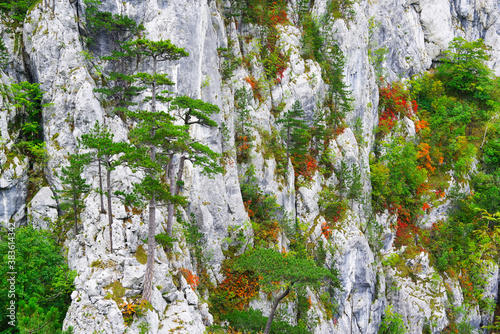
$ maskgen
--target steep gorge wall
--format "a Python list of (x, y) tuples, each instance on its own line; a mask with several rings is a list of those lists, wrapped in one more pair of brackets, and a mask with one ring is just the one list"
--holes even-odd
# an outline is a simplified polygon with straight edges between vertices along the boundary
[[(332, 244), (335, 253), (328, 256), (340, 271), (343, 290), (337, 296), (338, 318), (327, 320), (320, 301), (312, 301), (319, 321), (314, 333), (376, 333), (387, 305), (394, 305), (394, 310), (401, 314), (411, 333), (421, 333), (425, 321), (432, 323), (432, 333), (439, 333), (448, 323), (445, 307), (448, 300), (444, 284), (452, 286), (456, 307), (464, 301), (458, 282), (436, 274), (424, 252), (410, 264), (422, 266), (417, 283), (399, 276), (396, 270), (382, 265), (379, 259), (393, 252), (394, 231), (389, 227), (395, 218), (387, 213), (375, 217), (384, 229), (384, 244), (380, 254), (374, 253), (369, 244), (366, 227), (372, 213), (370, 207), (369, 156), (374, 140), (373, 131), (378, 121), (378, 99), (377, 76), (382, 75), (389, 81), (419, 73), (430, 68), (454, 36), (462, 36), (468, 39), (484, 38), (493, 48), (491, 67), (500, 74), (499, 6), (493, 1), (363, 1), (354, 3), (352, 19), (330, 21), (324, 28), (340, 46), (346, 58), (345, 79), (353, 93), (354, 109), (345, 117), (348, 127), (330, 144), (336, 158), (331, 162), (338, 167), (342, 161), (359, 166), (362, 173), (364, 203), (353, 202), (342, 225), (327, 241), (321, 233), (322, 218), (318, 206), (319, 193), (324, 185), (336, 182), (335, 174), (326, 180), (318, 173), (310, 186), (296, 188), (292, 177), (284, 178), (276, 173), (276, 162), (258, 149), (262, 131), (253, 130), (256, 145), (252, 149), (250, 163), (255, 166), (257, 180), (264, 192), (274, 194), (284, 211), (301, 218), (313, 232), (310, 239)], [(223, 61), (216, 49), (228, 46), (228, 39), (238, 41), (235, 53), (250, 54), (258, 46), (244, 41), (237, 33), (256, 34), (258, 27), (225, 25), (222, 4), (216, 1), (191, 0), (183, 1), (150, 0), (122, 2), (103, 1), (103, 9), (128, 15), (145, 25), (149, 39), (169, 39), (190, 53), (189, 57), (159, 67), (176, 83), (172, 91), (216, 104), (222, 109), (215, 119), (221, 127), (218, 132), (195, 127), (192, 134), (219, 153), (227, 152), (226, 172), (210, 179), (188, 164), (185, 170), (187, 176), (183, 192), (189, 199), (186, 215), (193, 213), (203, 235), (206, 259), (210, 277), (219, 282), (224, 278), (220, 271), (229, 225), (233, 230), (241, 228), (248, 237), (253, 232), (244, 225), (249, 220), (241, 197), (239, 177), (248, 166), (236, 163), (234, 95), (238, 88), (252, 89), (245, 78), (263, 71), (257, 61), (253, 74), (243, 67), (237, 68), (229, 80), (223, 82), (219, 69)], [(17, 55), (1, 77), (4, 83), (29, 77), (41, 84), (44, 96), (43, 129), (50, 159), (44, 171), (50, 188), (43, 187), (28, 205), (29, 221), (38, 226), (46, 226), (44, 216), (55, 220), (57, 203), (50, 199), (52, 191), (62, 186), (56, 174), (65, 163), (67, 154), (76, 151), (76, 138), (89, 131), (96, 121), (107, 122), (118, 140), (127, 140), (128, 126), (117, 116), (106, 115), (93, 91), (98, 85), (98, 75), (85, 56), (77, 22), (82, 19), (83, 4), (79, 1), (42, 0), (29, 14), (22, 32), (23, 52), (14, 51), (14, 34), (3, 33), (10, 54)], [(82, 214), (82, 231), (76, 236), (68, 234), (67, 247), (70, 267), (79, 273), (64, 327), (73, 326), (76, 333), (123, 333), (126, 329), (119, 305), (105, 297), (110, 289), (104, 289), (117, 280), (126, 289), (125, 296), (131, 297), (140, 293), (145, 267), (133, 256), (147, 235), (147, 211), (131, 215), (118, 200), (113, 200), (115, 219), (113, 231), (115, 254), (110, 254), (106, 216), (99, 213), (99, 197), (93, 193), (85, 199), (86, 208)], [(195, 294), (182, 278), (179, 287), (174, 284), (176, 273), (182, 267), (193, 269), (194, 263), (184, 243), (174, 248), (174, 258), (158, 248), (152, 303), (154, 309), (145, 315), (153, 333), (202, 333), (211, 320), (205, 296)], [(301, 30), (292, 24), (280, 27), (280, 43), (285, 50), (290, 50), (290, 63), (280, 84), (265, 93), (263, 101), (252, 100), (249, 107), (252, 122), (257, 129), (270, 131), (277, 126), (271, 108), (282, 102), (287, 110), (298, 99), (309, 116), (324, 97), (327, 86), (321, 78), (321, 68), (316, 62), (301, 58)], [(2, 169), (0, 176), (0, 218), (4, 223), (13, 218), (19, 224), (24, 223), (27, 192), (27, 163), (20, 157), (8, 162), (7, 154), (14, 140), (6, 129), (13, 112), (5, 109), (0, 112), (0, 120), (4, 149), (0, 154)], [(113, 187), (127, 192), (140, 175), (122, 167), (113, 173)], [(476, 307), (469, 310), (469, 322), (478, 327), (491, 319)], [(487, 293), (497, 299), (498, 267), (492, 266)], [(311, 12), (320, 17), (326, 12), (327, 0), (314, 1)], [(370, 58), (371, 52), (382, 48), (388, 49), (385, 59), (376, 65)], [(362, 125), (364, 145), (359, 145), (352, 129), (359, 117)], [(159, 208), (157, 233), (164, 232), (166, 210)], [(97, 187), (96, 169), (88, 168), (83, 176)], [(268, 310), (269, 302), (254, 301), (253, 306)], [(97, 52), (105, 51), (105, 40), (101, 40)], [(138, 333), (137, 323), (128, 329), (128, 333)], [(228, 128), (229, 137), (222, 132), (222, 123)], [(408, 132), (414, 132), (414, 126), (409, 121)], [(148, 63), (138, 65), (147, 70)]]

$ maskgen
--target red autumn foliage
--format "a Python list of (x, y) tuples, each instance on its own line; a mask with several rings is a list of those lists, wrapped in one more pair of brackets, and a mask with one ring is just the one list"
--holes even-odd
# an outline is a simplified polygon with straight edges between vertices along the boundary
[(195, 274), (190, 270), (186, 268), (182, 268), (181, 267), (180, 272), (186, 280), (193, 290), (195, 290), (199, 283), (199, 279), (197, 275)]
[(321, 232), (325, 237), (328, 240), (330, 238), (332, 231), (331, 232), (330, 228), (326, 222), (323, 222), (321, 226)]
[(399, 118), (405, 116), (410, 117), (414, 116), (418, 108), (417, 102), (414, 100), (409, 100), (410, 98), (408, 90), (400, 83), (393, 83), (392, 85), (388, 84), (384, 87), (380, 87), (379, 91), (380, 99), (380, 104), (383, 108), (383, 109), (379, 117), (379, 126), (382, 132), (386, 134), (390, 132), (395, 125)]

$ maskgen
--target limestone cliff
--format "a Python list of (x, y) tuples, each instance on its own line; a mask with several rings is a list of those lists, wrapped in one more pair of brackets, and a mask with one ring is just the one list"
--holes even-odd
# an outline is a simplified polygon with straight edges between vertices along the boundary
[[(490, 323), (493, 315), (463, 304), (463, 293), (457, 280), (438, 273), (429, 263), (428, 255), (423, 252), (406, 265), (420, 268), (413, 279), (401, 275), (383, 261), (399, 251), (393, 248), (395, 216), (388, 212), (375, 214), (369, 204), (371, 191), (369, 157), (374, 147), (374, 130), (378, 123), (379, 77), (384, 76), (387, 82), (409, 77), (431, 68), (454, 37), (483, 38), (493, 49), (489, 66), (500, 75), (500, 14), (497, 1), (433, 0), (356, 1), (348, 18), (327, 19), (321, 29), (331, 43), (337, 43), (345, 57), (344, 75), (353, 99), (353, 108), (345, 117), (345, 130), (329, 143), (332, 154), (330, 163), (338, 170), (342, 163), (359, 168), (363, 187), (361, 199), (350, 201), (346, 216), (328, 239), (320, 231), (325, 219), (320, 213), (319, 194), (324, 187), (337, 182), (335, 173), (326, 176), (315, 172), (311, 181), (296, 185), (292, 168), (279, 172), (276, 160), (263, 149), (266, 134), (280, 127), (276, 122), (275, 109), (288, 110), (297, 99), (310, 118), (323, 101), (329, 86), (323, 81), (320, 63), (302, 57), (301, 30), (292, 20), (278, 27), (278, 44), (290, 58), (280, 82), (262, 91), (262, 98), (251, 98), (249, 105), (253, 141), (247, 162), (237, 163), (235, 95), (239, 89), (253, 90), (248, 77), (260, 78), (266, 75), (258, 57), (253, 59), (251, 68), (237, 65), (228, 79), (221, 74), (227, 60), (220, 52), (226, 47), (234, 58), (258, 54), (259, 27), (226, 15), (231, 1), (207, 0), (103, 0), (101, 9), (129, 16), (144, 25), (147, 39), (168, 39), (189, 53), (189, 57), (160, 65), (159, 69), (174, 81), (173, 92), (204, 100), (219, 106), (221, 112), (214, 117), (220, 129), (193, 128), (190, 134), (224, 156), (225, 172), (210, 178), (190, 164), (186, 164), (183, 193), (188, 199), (188, 206), (180, 211), (185, 219), (192, 219), (202, 234), (203, 258), (210, 280), (216, 284), (225, 279), (221, 267), (225, 252), (239, 230), (250, 241), (253, 234), (240, 190), (240, 183), (250, 165), (255, 165), (255, 177), (264, 193), (275, 195), (283, 213), (300, 218), (310, 232), (309, 242), (330, 244), (325, 261), (339, 270), (342, 289), (334, 295), (338, 310), (334, 317), (327, 317), (324, 303), (312, 294), (311, 317), (317, 318), (313, 333), (377, 333), (387, 306), (401, 314), (409, 333), (421, 333), (425, 325), (433, 333), (439, 333), (450, 323), (445, 310), (449, 303), (467, 308), (466, 320), (476, 328)], [(11, 59), (1, 74), (3, 84), (28, 80), (39, 83), (44, 92), (43, 135), (49, 158), (45, 166), (30, 166), (25, 157), (8, 155), (18, 135), (7, 128), (17, 115), (3, 98), (0, 113), (0, 222), (14, 220), (18, 226), (27, 223), (46, 229), (58, 216), (58, 203), (52, 198), (55, 190), (62, 188), (59, 176), (68, 154), (77, 151), (77, 138), (90, 131), (96, 121), (110, 125), (116, 141), (128, 141), (129, 124), (116, 115), (106, 114), (95, 90), (101, 83), (95, 66), (107, 66), (97, 58), (89, 60), (87, 47), (82, 39), (85, 28), (85, 3), (80, 0), (41, 0), (29, 12), (22, 27), (12, 31), (3, 26), (1, 33)], [(139, 333), (139, 321), (125, 325), (120, 304), (107, 297), (116, 281), (124, 288), (124, 299), (141, 293), (145, 267), (135, 256), (147, 237), (147, 211), (130, 211), (117, 199), (113, 199), (114, 222), (113, 233), (115, 254), (109, 253), (107, 216), (99, 212), (99, 195), (94, 192), (86, 197), (79, 234), (68, 232), (65, 241), (70, 268), (78, 272), (64, 328), (73, 326), (75, 333)], [(150, 333), (202, 333), (214, 321), (207, 304), (208, 294), (193, 291), (178, 272), (182, 267), (195, 271), (197, 265), (182, 236), (183, 225), (176, 223), (174, 230), (181, 241), (175, 243), (172, 255), (157, 247), (152, 306), (143, 319), (150, 324)], [(115, 189), (128, 192), (142, 175), (124, 166), (113, 172), (112, 183)], [(497, 300), (499, 267), (492, 263), (484, 294)], [(374, 219), (383, 229), (381, 250), (373, 249), (366, 226)], [(32, 194), (28, 188), (29, 168), (43, 168), (44, 186)], [(430, 210), (422, 223), (429, 226), (446, 216), (446, 203), (443, 199), (443, 204)], [(315, 0), (308, 10), (318, 19), (327, 13), (329, 0)], [(109, 51), (106, 36), (100, 36), (90, 51), (99, 56)], [(96, 166), (85, 168), (84, 178), (96, 188), (98, 184)], [(158, 208), (157, 233), (164, 232), (166, 208)], [(262, 296), (250, 304), (267, 312), (271, 304)], [(414, 123), (407, 119), (406, 130), (410, 137), (416, 133)], [(288, 17), (293, 18), (297, 0), (288, 2)], [(287, 248), (287, 238), (279, 237), (279, 248)], [(295, 312), (292, 301), (287, 307), (289, 313)], [(139, 63), (140, 69), (148, 69), (148, 63)], [(445, 291), (450, 286), (453, 297)], [(374, 57), (378, 50), (383, 57)]]

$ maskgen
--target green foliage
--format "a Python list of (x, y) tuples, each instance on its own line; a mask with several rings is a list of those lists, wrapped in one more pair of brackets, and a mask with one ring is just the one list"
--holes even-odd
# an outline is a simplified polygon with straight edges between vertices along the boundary
[(164, 248), (167, 249), (172, 249), (173, 245), (174, 242), (178, 241), (177, 238), (174, 238), (165, 233), (162, 233), (155, 235), (156, 242)]
[(349, 21), (355, 14), (354, 9), (353, 11), (352, 6), (355, 1), (351, 0), (329, 0), (327, 7), (327, 17), (331, 16), (335, 19), (343, 19)]
[(5, 69), (9, 62), (9, 56), (8, 51), (3, 40), (4, 39), (0, 37), (0, 68)]
[(108, 292), (108, 293), (105, 298), (106, 299), (111, 299), (115, 301), (117, 305), (119, 305), (123, 302), (123, 298), (125, 295), (125, 289), (119, 281), (115, 281), (105, 287), (105, 289), (109, 289), (113, 292)]
[(200, 230), (196, 223), (194, 214), (192, 213), (191, 217), (187, 221), (183, 220), (179, 212), (178, 211), (176, 219), (179, 224), (183, 227), (183, 233), (187, 244), (190, 250), (192, 255), (196, 259), (197, 263), (201, 268), (202, 264), (203, 252), (204, 243), (203, 238), (203, 234)]
[(148, 323), (143, 321), (138, 325), (139, 333), (140, 334), (148, 334), (151, 329), (151, 325)]
[[(30, 226), (17, 228), (14, 235), (7, 233), (2, 233), (0, 243), (0, 255), (4, 264), (0, 269), (0, 300), (3, 306), (0, 310), (0, 330), (4, 333), (27, 333), (31, 330), (42, 328), (36, 333), (61, 333), (62, 323), (71, 302), (70, 294), (74, 288), (73, 283), (76, 273), (69, 270), (65, 258), (61, 255), (61, 248), (57, 245), (48, 231), (34, 229)], [(7, 317), (9, 313), (6, 307), (14, 299), (10, 297), (10, 283), (7, 279), (12, 278), (11, 271), (15, 271), (15, 294), (17, 318), (16, 325), (13, 329), (8, 323), (11, 319)], [(11, 269), (8, 261), (13, 261), (13, 254), (8, 254), (12, 249), (8, 241), (15, 239), (15, 263)]]
[(309, 128), (307, 124), (304, 111), (299, 101), (297, 99), (292, 106), (292, 109), (285, 112), (281, 118), (276, 121), (277, 124), (282, 124), (282, 135), (285, 139), (286, 143), (287, 157), (287, 166), (291, 155), (297, 163), (305, 158), (308, 152), (309, 134)]
[(142, 245), (139, 245), (135, 253), (135, 256), (139, 263), (144, 264), (148, 263), (147, 262), (147, 257), (148, 257)]
[(472, 183), (473, 187), (475, 191), (473, 199), (475, 204), (479, 207), (491, 213), (495, 213), (500, 211), (500, 197), (497, 195), (500, 194), (500, 168), (497, 168), (493, 173), (489, 173), (480, 172), (473, 176)]
[(111, 35), (114, 43), (119, 43), (133, 36), (137, 35), (145, 29), (142, 25), (139, 25), (127, 15), (113, 14), (109, 12), (98, 10), (102, 3), (101, 0), (84, 0), (87, 26), (86, 27), (87, 34), (86, 41), (88, 45), (90, 45), (95, 42), (96, 36), (101, 33), (106, 33)]
[(444, 85), (450, 92), (459, 96), (464, 96), (475, 99), (484, 103), (491, 99), (490, 93), (492, 88), (490, 83), (492, 79), (492, 73), (484, 62), (490, 59), (488, 52), (492, 49), (485, 44), (482, 39), (470, 42), (460, 37), (453, 39), (447, 51), (445, 51), (446, 57), (442, 59), (442, 63), (437, 68), (437, 75), (443, 81)]
[(279, 206), (276, 202), (276, 197), (268, 194), (263, 194), (254, 175), (253, 165), (246, 171), (246, 181), (241, 183), (241, 192), (246, 211), (253, 222), (253, 226), (255, 235), (255, 243), (258, 245), (265, 245), (276, 241), (278, 236), (279, 228), (277, 221), (277, 215)]
[(427, 174), (425, 169), (421, 169), (417, 160), (417, 152), (415, 144), (406, 141), (402, 138), (397, 138), (390, 144), (386, 145), (386, 153), (380, 157), (378, 161), (371, 160), (370, 162), (372, 189), (372, 197), (374, 208), (380, 210), (402, 206), (409, 209), (413, 217), (418, 213), (421, 205), (421, 195), (419, 191), (422, 185), (426, 180)]
[(7, 99), (11, 98), (12, 106), (17, 109), (17, 113), (16, 126), (20, 126), (20, 141), (16, 145), (20, 150), (24, 154), (36, 161), (42, 162), (46, 159), (46, 154), (42, 137), (42, 108), (46, 105), (42, 105), (43, 91), (40, 90), (40, 84), (36, 83), (32, 84), (24, 81), (19, 83), (13, 83), (9, 86), (3, 86), (8, 93)]
[(235, 126), (235, 140), (237, 159), (237, 163), (245, 163), (250, 161), (250, 153), (252, 142), (250, 128), (252, 125), (250, 118), (250, 113), (248, 107), (251, 97), (251, 93), (244, 88), (240, 88), (235, 91), (234, 95), (235, 111), (237, 115), (237, 118)]
[(292, 253), (281, 253), (272, 249), (256, 248), (248, 251), (233, 260), (233, 264), (232, 269), (240, 273), (251, 272), (259, 278), (259, 284), (263, 292), (273, 292), (282, 291), (275, 297), (271, 311), (263, 333), (270, 333), (275, 313), (280, 302), (289, 295), (291, 289), (304, 289), (308, 287), (312, 289), (318, 289), (323, 285), (327, 284), (333, 288), (339, 288), (338, 272), (333, 267), (330, 270), (323, 267), (318, 267), (313, 260), (305, 257), (297, 256)]
[(325, 50), (323, 58), (320, 64), (322, 68), (322, 75), (323, 79), (328, 85), (328, 94), (326, 98), (326, 104), (327, 112), (320, 116), (328, 127), (340, 126), (345, 116), (353, 107), (352, 105), (353, 99), (350, 94), (349, 87), (344, 83), (345, 77), (344, 72), (345, 58), (338, 44), (332, 43), (331, 47)]
[(361, 175), (360, 170), (357, 164), (353, 164), (349, 167), (345, 161), (341, 161), (340, 168), (336, 171), (336, 175), (339, 181), (337, 188), (338, 192), (341, 199), (346, 198), (352, 201), (362, 199), (362, 194), (363, 186), (361, 180)]
[(59, 193), (61, 202), (60, 209), (67, 212), (66, 216), (66, 220), (73, 220), (75, 235), (77, 234), (78, 216), (81, 210), (85, 207), (83, 201), (83, 195), (90, 191), (90, 187), (81, 176), (83, 169), (89, 162), (89, 156), (80, 154), (70, 154), (69, 159), (69, 165), (62, 168), (60, 178), (63, 188), (64, 189), (56, 191)]
[(14, 28), (22, 26), (27, 14), (34, 6), (40, 2), (40, 0), (18, 0), (14, 1), (10, 0), (0, 0), (0, 18), (2, 22), (6, 24), (10, 28)]
[(221, 75), (223, 80), (227, 81), (233, 77), (233, 73), (240, 65), (241, 67), (242, 62), (241, 58), (236, 58), (233, 54), (231, 50), (235, 42), (230, 40), (229, 39), (227, 48), (218, 48), (217, 50), (219, 57), (223, 57), (224, 61), (222, 62), (220, 70), (221, 70)]
[(313, 260), (305, 258), (297, 257), (290, 253), (281, 253), (273, 249), (256, 248), (245, 253), (234, 260), (233, 268), (238, 271), (251, 271), (259, 275), (261, 288), (265, 291), (274, 291), (282, 287), (294, 287), (307, 286), (311, 288), (318, 288), (325, 284), (330, 284), (337, 287), (339, 283), (336, 271), (316, 266)]
[(323, 55), (322, 50), (324, 43), (324, 38), (322, 37), (319, 22), (308, 12), (303, 15), (302, 24), (303, 33), (301, 41), (302, 45), (301, 51), (304, 59), (313, 59), (317, 61), (323, 60)]
[[(136, 184), (134, 193), (140, 198), (150, 201), (152, 199), (166, 203), (173, 201), (180, 203), (183, 198), (174, 198), (169, 191), (169, 186), (160, 179), (161, 168), (168, 163), (170, 157), (166, 155), (156, 155), (156, 149), (162, 149), (167, 153), (176, 147), (185, 147), (189, 139), (188, 127), (183, 125), (177, 125), (173, 123), (174, 118), (170, 114), (156, 111), (156, 101), (167, 101), (166, 97), (157, 91), (158, 87), (172, 84), (165, 74), (159, 74), (155, 72), (151, 74), (142, 72), (134, 75), (134, 78), (147, 88), (152, 88), (153, 94), (149, 100), (152, 110), (140, 110), (129, 112), (130, 116), (136, 120), (136, 125), (129, 133), (132, 142), (135, 146), (135, 151), (129, 153), (126, 158), (133, 165), (146, 171), (146, 176), (140, 183)], [(147, 59), (152, 57), (155, 71), (158, 61), (176, 60), (188, 55), (182, 48), (178, 48), (168, 40), (162, 40), (155, 42), (143, 39), (139, 39), (125, 43), (130, 52), (141, 58)]]
[(491, 140), (486, 143), (483, 148), (483, 154), (484, 166), (487, 171), (492, 172), (500, 166), (500, 137), (495, 139)]
[(378, 334), (406, 334), (406, 328), (401, 315), (397, 313), (392, 311), (392, 306), (388, 306), (386, 309), (384, 314), (382, 318), (382, 322), (378, 332)]
[[(257, 334), (263, 331), (268, 318), (263, 316), (261, 311), (250, 308), (249, 310), (236, 310), (221, 316), (221, 320), (227, 321), (231, 327), (231, 328), (239, 330), (249, 334)], [(270, 334), (277, 334), (281, 333), (290, 334), (311, 334), (303, 324), (302, 325), (293, 326), (284, 321), (274, 321), (271, 327)]]
[(331, 223), (335, 223), (339, 222), (343, 220), (348, 209), (348, 204), (346, 199), (341, 196), (336, 188), (331, 186), (327, 186), (322, 189), (319, 194), (319, 199), (318, 203), (320, 207), (321, 214), (324, 216), (327, 221)]

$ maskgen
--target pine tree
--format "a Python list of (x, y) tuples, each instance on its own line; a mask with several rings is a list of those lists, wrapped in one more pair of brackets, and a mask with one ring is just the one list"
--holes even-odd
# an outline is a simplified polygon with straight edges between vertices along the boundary
[(163, 202), (175, 201), (165, 189), (165, 185), (160, 178), (161, 167), (165, 162), (165, 157), (157, 154), (158, 148), (168, 146), (176, 139), (189, 137), (185, 126), (174, 125), (172, 116), (161, 111), (157, 113), (157, 101), (168, 102), (170, 98), (158, 92), (159, 87), (173, 84), (166, 75), (157, 72), (158, 62), (177, 60), (188, 55), (182, 48), (178, 48), (168, 40), (153, 41), (144, 39), (138, 39), (125, 43), (124, 47), (131, 53), (136, 55), (138, 60), (152, 60), (152, 74), (142, 72), (134, 75), (135, 79), (145, 87), (151, 88), (151, 98), (146, 99), (151, 105), (150, 111), (140, 110), (129, 113), (139, 124), (131, 131), (130, 135), (138, 149), (135, 154), (136, 164), (146, 169), (146, 176), (136, 189), (136, 193), (141, 197), (149, 200), (148, 256), (143, 292), (143, 299), (150, 302), (152, 287), (153, 271), (156, 243), (155, 239), (156, 221), (156, 210), (157, 200)]
[[(213, 128), (218, 124), (210, 118), (211, 114), (220, 112), (217, 106), (198, 99), (193, 99), (186, 96), (175, 97), (171, 104), (172, 108), (177, 111), (175, 114), (183, 123), (187, 136), (177, 138), (169, 147), (163, 150), (169, 154), (169, 161), (167, 165), (167, 175), (169, 179), (170, 190), (172, 198), (178, 198), (183, 181), (182, 180), (185, 160), (189, 160), (195, 165), (201, 166), (206, 174), (210, 174), (222, 172), (223, 168), (219, 165), (217, 158), (220, 156), (209, 148), (209, 147), (194, 140), (189, 135), (189, 126), (196, 124)], [(172, 233), (173, 219), (175, 215), (175, 207), (174, 202), (170, 202), (168, 206), (167, 233), (172, 238)], [(175, 174), (173, 160), (175, 154), (180, 154), (177, 172)]]
[(62, 167), (61, 172), (62, 170), (61, 181), (64, 189), (57, 191), (61, 196), (62, 202), (60, 206), (61, 211), (62, 210), (72, 209), (73, 213), (74, 228), (75, 236), (78, 232), (78, 217), (79, 213), (84, 207), (82, 196), (90, 191), (90, 187), (81, 176), (83, 169), (90, 161), (88, 155), (76, 154), (71, 154), (69, 157), (69, 166), (65, 167)]
[(309, 128), (306, 123), (305, 114), (299, 101), (297, 99), (292, 107), (292, 109), (285, 112), (282, 118), (275, 122), (283, 125), (282, 131), (284, 135), (286, 143), (287, 161), (287, 168), (289, 161), (291, 155), (299, 159), (307, 154), (309, 137)]
[(112, 225), (113, 221), (112, 204), (111, 202), (112, 198), (111, 172), (123, 162), (118, 157), (119, 154), (127, 152), (129, 150), (130, 144), (114, 142), (113, 135), (106, 126), (101, 126), (97, 121), (90, 133), (82, 135), (79, 142), (82, 148), (91, 149), (92, 151), (89, 157), (92, 161), (97, 162), (98, 166), (99, 180), (99, 190), (101, 202), (101, 212), (104, 213), (103, 204), (103, 197), (102, 176), (101, 165), (104, 165), (106, 172), (106, 181), (107, 209), (109, 227), (110, 247), (111, 254), (113, 251)]

